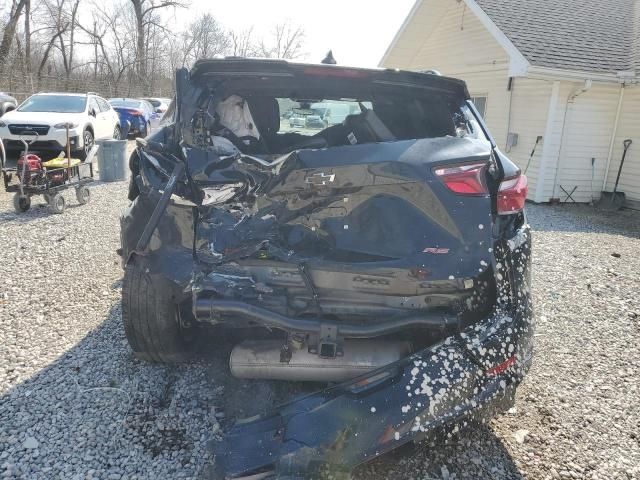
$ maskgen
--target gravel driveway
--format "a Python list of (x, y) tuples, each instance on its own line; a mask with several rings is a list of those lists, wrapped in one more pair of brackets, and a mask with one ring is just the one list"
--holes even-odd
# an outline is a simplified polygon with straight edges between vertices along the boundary
[[(133, 359), (123, 334), (120, 315), (120, 284), (122, 273), (117, 255), (119, 213), (126, 201), (125, 183), (95, 185), (90, 205), (78, 208), (70, 191), (66, 213), (54, 217), (37, 204), (27, 215), (14, 215), (9, 194), (0, 194), (0, 477), (26, 479), (141, 479), (206, 478), (212, 459), (207, 455), (206, 441), (235, 415), (255, 413), (255, 397), (265, 401), (258, 411), (278, 400), (278, 389), (259, 381), (242, 388), (224, 374), (224, 355), (212, 353), (196, 364), (174, 367), (153, 366)], [(449, 445), (422, 445), (386, 456), (357, 470), (357, 479), (561, 478), (640, 479), (640, 211), (601, 215), (586, 206), (529, 207), (530, 221), (536, 230), (534, 252), (534, 285), (537, 314), (537, 351), (533, 369), (520, 389), (514, 410), (488, 425), (450, 439)]]

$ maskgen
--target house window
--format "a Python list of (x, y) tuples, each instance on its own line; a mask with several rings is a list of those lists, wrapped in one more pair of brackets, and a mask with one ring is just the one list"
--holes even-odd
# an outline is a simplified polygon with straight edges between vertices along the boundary
[(471, 100), (483, 119), (485, 116), (487, 100), (487, 96), (483, 96), (473, 96), (472, 95)]

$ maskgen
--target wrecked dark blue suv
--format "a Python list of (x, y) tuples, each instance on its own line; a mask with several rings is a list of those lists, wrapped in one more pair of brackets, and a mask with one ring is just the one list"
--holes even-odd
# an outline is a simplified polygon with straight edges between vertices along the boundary
[[(530, 232), (523, 209), (527, 193), (526, 177), (498, 149), (474, 107), (463, 81), (432, 74), (230, 58), (203, 60), (176, 75), (177, 97), (158, 132), (139, 143), (131, 159), (130, 205), (122, 217), (123, 320), (128, 340), (138, 358), (169, 363), (189, 358), (193, 339), (203, 324), (233, 330), (241, 339), (230, 354), (230, 373), (240, 378), (324, 382), (328, 388), (284, 405), (267, 415), (237, 422), (216, 445), (216, 467), (221, 478), (314, 478), (345, 471), (403, 444), (459, 428), (474, 420), (489, 418), (512, 404), (515, 389), (532, 362), (532, 311), (530, 295)], [(343, 121), (313, 130), (289, 122), (288, 118), (318, 103), (343, 115)]]

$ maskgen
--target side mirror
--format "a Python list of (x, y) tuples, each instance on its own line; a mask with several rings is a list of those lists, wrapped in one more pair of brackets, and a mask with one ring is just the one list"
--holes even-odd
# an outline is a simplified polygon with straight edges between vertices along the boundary
[(90, 114), (88, 115), (92, 115), (90, 116), (96, 117), (96, 112), (94, 108), (90, 108), (88, 113)]

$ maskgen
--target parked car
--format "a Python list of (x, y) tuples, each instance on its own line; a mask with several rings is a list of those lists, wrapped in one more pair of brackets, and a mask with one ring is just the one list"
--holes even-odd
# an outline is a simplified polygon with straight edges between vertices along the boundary
[(306, 123), (306, 128), (317, 129), (321, 129), (327, 127), (328, 125), (321, 115), (313, 114), (305, 117)]
[[(135, 356), (149, 361), (172, 362), (188, 359), (200, 327), (209, 325), (237, 340), (229, 360), (231, 373), (239, 378), (337, 383), (315, 394), (299, 398), (263, 416), (245, 420), (228, 429), (215, 447), (220, 478), (320, 478), (319, 469), (342, 472), (406, 443), (453, 431), (475, 420), (488, 419), (512, 405), (515, 391), (532, 360), (532, 316), (530, 292), (530, 233), (525, 214), (526, 176), (498, 149), (461, 80), (425, 73), (289, 63), (284, 61), (228, 58), (197, 61), (192, 69), (176, 72), (177, 108), (164, 126), (139, 144), (131, 159), (130, 204), (121, 217), (121, 251), (124, 268), (122, 315), (126, 336)], [(340, 103), (346, 98), (358, 113), (319, 132), (280, 132), (279, 104)]]
[(143, 99), (151, 104), (155, 112), (162, 115), (165, 113), (168, 108), (170, 103), (171, 103), (171, 99), (167, 98), (157, 98), (145, 98)]
[(5, 113), (0, 120), (0, 135), (7, 150), (22, 151), (24, 146), (19, 137), (22, 132), (33, 132), (38, 134), (37, 140), (30, 146), (30, 150), (55, 153), (63, 150), (66, 145), (66, 131), (65, 124), (70, 123), (72, 127), (69, 133), (72, 156), (84, 159), (97, 139), (120, 138), (121, 133), (119, 117), (106, 100), (92, 93), (83, 94), (71, 93), (39, 93), (29, 97), (14, 110)]
[(17, 107), (17, 103), (16, 99), (12, 96), (4, 92), (0, 92), (0, 117), (9, 111), (13, 110)]
[(119, 115), (121, 123), (128, 121), (130, 124), (128, 135), (139, 137), (146, 137), (151, 132), (151, 124), (155, 117), (153, 108), (151, 104), (145, 100), (129, 98), (111, 98), (109, 102), (113, 108)]
[(306, 128), (306, 114), (296, 111), (292, 112), (288, 119), (290, 128)]

